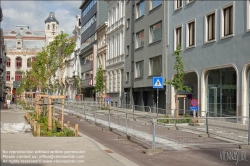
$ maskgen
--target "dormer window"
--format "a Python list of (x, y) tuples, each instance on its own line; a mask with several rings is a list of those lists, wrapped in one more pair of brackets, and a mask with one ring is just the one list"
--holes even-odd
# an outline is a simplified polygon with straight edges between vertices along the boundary
[(17, 49), (21, 49), (21, 42), (19, 40), (17, 43)]

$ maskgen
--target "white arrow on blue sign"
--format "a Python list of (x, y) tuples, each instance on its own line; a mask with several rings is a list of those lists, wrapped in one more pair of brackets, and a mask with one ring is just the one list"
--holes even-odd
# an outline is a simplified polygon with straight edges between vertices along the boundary
[(190, 110), (195, 111), (199, 110), (198, 109), (198, 106), (192, 106), (191, 105)]
[(154, 88), (163, 88), (163, 77), (153, 77), (152, 82), (153, 89)]

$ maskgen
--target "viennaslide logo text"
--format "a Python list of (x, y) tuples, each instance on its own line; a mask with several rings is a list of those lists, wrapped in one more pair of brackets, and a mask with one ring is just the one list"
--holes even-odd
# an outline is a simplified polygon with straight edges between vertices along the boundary
[(237, 162), (243, 161), (247, 161), (247, 151), (232, 151), (222, 150), (224, 151), (220, 151), (220, 159), (224, 161), (236, 161), (236, 165), (239, 163)]

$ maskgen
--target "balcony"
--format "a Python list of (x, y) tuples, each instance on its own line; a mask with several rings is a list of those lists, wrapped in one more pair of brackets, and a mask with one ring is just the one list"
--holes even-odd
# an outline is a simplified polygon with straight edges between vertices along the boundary
[(89, 79), (85, 79), (81, 81), (81, 86), (84, 87), (92, 87), (93, 86), (93, 82), (92, 78), (87, 78)]
[(124, 59), (124, 54), (122, 54), (118, 56), (111, 59), (108, 59), (106, 62), (106, 66), (111, 65), (117, 64), (120, 63), (124, 63), (125, 62)]
[(122, 17), (110, 26), (107, 28), (107, 34), (111, 33), (116, 30), (123, 26), (124, 26), (125, 22), (124, 20), (126, 20), (124, 18), (126, 17)]
[(93, 65), (92, 61), (90, 61), (86, 63), (81, 65), (81, 72), (85, 72), (93, 69)]

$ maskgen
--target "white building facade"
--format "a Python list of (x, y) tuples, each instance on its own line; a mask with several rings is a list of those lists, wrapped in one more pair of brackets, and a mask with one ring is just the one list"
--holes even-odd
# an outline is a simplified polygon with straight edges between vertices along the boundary
[(81, 19), (80, 15), (76, 15), (76, 24), (74, 29), (72, 33), (74, 34), (73, 38), (74, 38), (76, 45), (74, 52), (72, 53), (67, 57), (66, 58), (67, 63), (64, 75), (65, 81), (65, 95), (69, 96), (72, 99), (74, 99), (77, 94), (81, 93), (79, 87), (79, 83), (75, 82), (77, 81), (75, 80), (80, 78), (79, 72), (80, 70), (79, 65), (80, 67), (80, 61), (79, 57), (81, 41), (81, 34), (80, 32), (81, 28), (81, 24), (80, 19)]
[(112, 104), (117, 106), (122, 104), (123, 102), (123, 85), (125, 54), (124, 44), (125, 24), (125, 0), (113, 1), (109, 0), (107, 1), (108, 5), (108, 16), (107, 39), (107, 46), (108, 52), (106, 58), (106, 67), (107, 81), (106, 92), (107, 94), (110, 98), (111, 106)]
[[(105, 87), (107, 87), (106, 72), (106, 64), (107, 50), (106, 35), (107, 27), (108, 23), (106, 22), (105, 22), (99, 26), (96, 32), (97, 36), (97, 68), (98, 68), (101, 66), (104, 72), (104, 83)], [(102, 96), (98, 96), (97, 99), (101, 97), (101, 99), (104, 99), (105, 96), (103, 94)], [(105, 90), (104, 94), (106, 92), (106, 88)]]

